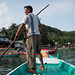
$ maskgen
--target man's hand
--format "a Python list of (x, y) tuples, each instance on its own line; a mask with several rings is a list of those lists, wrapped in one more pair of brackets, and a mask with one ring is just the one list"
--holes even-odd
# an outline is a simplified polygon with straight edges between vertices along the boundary
[(15, 39), (19, 39), (19, 36), (16, 32)]
[(24, 24), (23, 22), (19, 27), (15, 36), (15, 39), (19, 39), (19, 37), (23, 30), (25, 25)]

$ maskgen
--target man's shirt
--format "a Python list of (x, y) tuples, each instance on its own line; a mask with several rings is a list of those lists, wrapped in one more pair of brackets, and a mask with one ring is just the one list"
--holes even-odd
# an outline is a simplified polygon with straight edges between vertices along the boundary
[(23, 23), (26, 25), (27, 26), (25, 26), (28, 31), (27, 37), (31, 36), (32, 35), (36, 34), (40, 35), (39, 26), (41, 24), (39, 18), (35, 15), (31, 13), (29, 13), (29, 14), (25, 16), (22, 22)]

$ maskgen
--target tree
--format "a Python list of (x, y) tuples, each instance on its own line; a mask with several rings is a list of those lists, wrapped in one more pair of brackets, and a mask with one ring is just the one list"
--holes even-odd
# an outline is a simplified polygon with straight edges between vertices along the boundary
[(8, 28), (12, 31), (11, 32), (10, 40), (13, 40), (15, 35), (16, 29), (16, 24), (14, 23)]
[(44, 25), (42, 24), (41, 23), (40, 28), (41, 38), (42, 44), (48, 44), (48, 32), (46, 30)]
[(7, 28), (3, 27), (1, 33), (5, 35), (6, 33), (6, 29)]

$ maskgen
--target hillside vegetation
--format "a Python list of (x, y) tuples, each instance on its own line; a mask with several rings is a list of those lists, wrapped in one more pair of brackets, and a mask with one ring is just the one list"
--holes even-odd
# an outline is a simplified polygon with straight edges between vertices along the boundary
[[(62, 31), (56, 28), (51, 27), (43, 24), (41, 24), (40, 27), (41, 38), (42, 44), (48, 44), (53, 40), (55, 40), (58, 44), (63, 45), (64, 45), (68, 42), (75, 43), (75, 31), (71, 31), (67, 32), (68, 31)], [(3, 27), (4, 28), (2, 28), (0, 33), (4, 34), (5, 36), (6, 37), (10, 39), (11, 40), (13, 40), (15, 36), (15, 32), (16, 33), (18, 28), (20, 24), (18, 25), (15, 23), (14, 23), (7, 29)], [(22, 32), (20, 37), (19, 40), (25, 40), (26, 38), (26, 34), (25, 36), (26, 32), (26, 29), (24, 28), (23, 32)]]

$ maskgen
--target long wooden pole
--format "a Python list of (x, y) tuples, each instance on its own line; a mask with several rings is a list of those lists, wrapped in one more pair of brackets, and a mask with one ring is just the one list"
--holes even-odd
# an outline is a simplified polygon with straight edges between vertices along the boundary
[(49, 4), (46, 6), (38, 13), (37, 13), (36, 17), (37, 16), (44, 10), (49, 6)]
[(6, 49), (0, 57), (0, 60), (4, 54), (5, 54), (15, 41), (17, 39), (14, 39), (7, 49)]
[[(16, 38), (15, 38), (9, 46), (3, 53), (0, 57), (0, 60), (6, 52), (7, 52), (14, 42), (15, 42)], [(37, 16), (45, 9), (50, 5), (48, 4), (49, 5), (45, 6), (46, 7), (42, 9), (36, 16)], [(23, 31), (24, 27), (23, 27), (19, 34), (19, 37), (22, 31)]]

